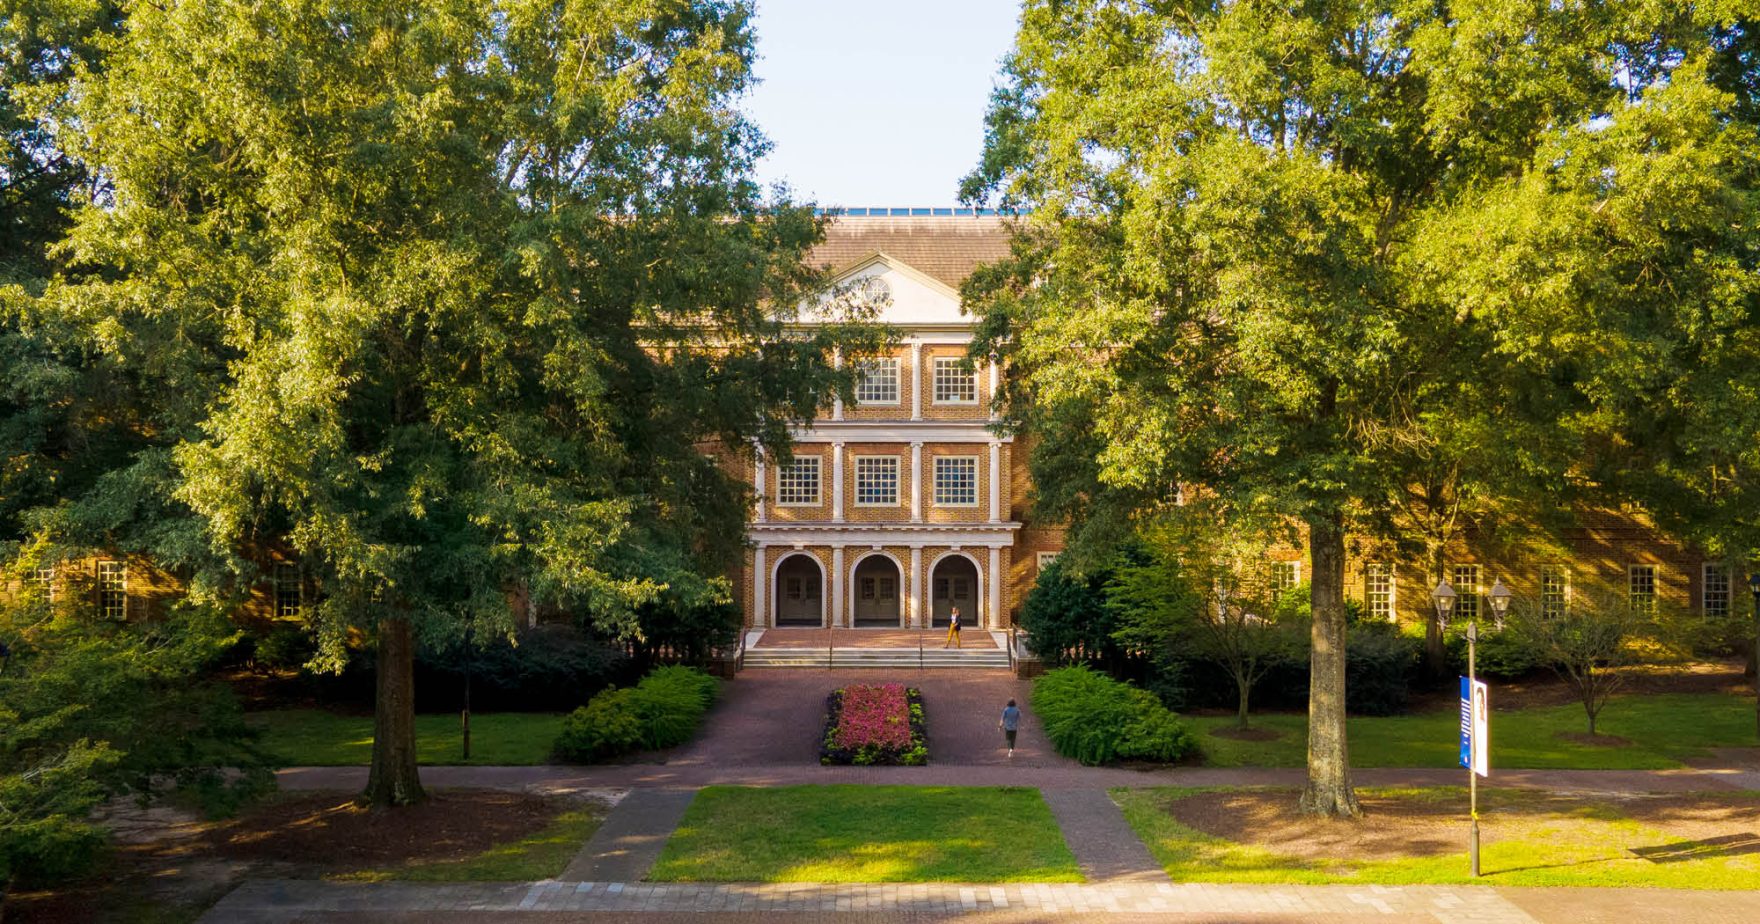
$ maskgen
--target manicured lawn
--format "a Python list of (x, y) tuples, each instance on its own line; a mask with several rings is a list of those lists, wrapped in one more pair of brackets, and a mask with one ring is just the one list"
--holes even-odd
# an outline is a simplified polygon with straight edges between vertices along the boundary
[[(548, 713), (485, 713), (472, 715), (472, 753), (470, 762), (462, 761), (459, 715), (453, 713), (416, 716), (418, 759), (424, 765), (538, 765), (550, 762), (550, 752), (561, 726), (562, 716)], [(286, 766), (333, 766), (364, 765), (369, 762), (373, 737), (373, 717), (342, 715), (312, 708), (255, 712), (249, 718), (251, 724), (263, 731), (262, 744)]]
[[(1754, 704), (1748, 698), (1718, 694), (1667, 694), (1618, 697), (1606, 707), (1598, 724), (1597, 733), (1627, 738), (1632, 744), (1618, 747), (1578, 743), (1558, 737), (1559, 733), (1581, 733), (1587, 729), (1582, 707), (1574, 704), (1501, 712), (1494, 711), (1491, 726), (1491, 763), (1494, 769), (1668, 769), (1705, 754), (1710, 747), (1753, 745)], [(1445, 711), (1393, 717), (1356, 717), (1349, 720), (1349, 744), (1353, 765), (1361, 767), (1451, 767), (1457, 765), (1459, 717), (1455, 711)], [(1280, 732), (1273, 741), (1240, 741), (1212, 736), (1210, 729), (1232, 725), (1233, 716), (1192, 717), (1208, 765), (1300, 767), (1305, 762), (1306, 715), (1273, 714), (1252, 717), (1254, 727)]]
[(710, 787), (699, 792), (648, 878), (665, 881), (856, 882), (1069, 882), (1082, 881), (1080, 871), (1047, 805), (1036, 789), (841, 785), (770, 788)]
[[(1760, 889), (1760, 836), (1752, 831), (1760, 806), (1754, 793), (1697, 794), (1665, 800), (1589, 801), (1533, 792), (1491, 791), (1481, 792), (1482, 876), (1476, 880), (1469, 875), (1465, 792), (1452, 789), (1359, 790), (1369, 814), (1362, 822), (1317, 822), (1295, 816), (1296, 791), (1163, 789), (1113, 791), (1127, 819), (1174, 881), (1327, 884), (1478, 884), (1504, 886), (1626, 886), (1695, 889)], [(1202, 831), (1176, 818), (1182, 800), (1213, 800), (1206, 810), (1191, 808), (1185, 819), (1202, 817), (1233, 832), (1229, 838)]]
[(401, 866), (328, 877), (342, 880), (359, 881), (395, 880), (437, 882), (489, 881), (516, 882), (550, 879), (560, 875), (602, 822), (607, 809), (595, 804), (564, 812), (542, 831), (515, 842), (498, 845), (475, 857), (461, 860), (438, 862), (412, 862)]

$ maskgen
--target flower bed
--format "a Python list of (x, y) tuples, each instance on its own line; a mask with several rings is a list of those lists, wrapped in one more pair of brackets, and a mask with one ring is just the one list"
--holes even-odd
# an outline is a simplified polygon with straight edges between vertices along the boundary
[(926, 735), (921, 692), (900, 684), (858, 685), (837, 689), (827, 698), (827, 722), (820, 750), (821, 764), (870, 765), (921, 765), (927, 762)]

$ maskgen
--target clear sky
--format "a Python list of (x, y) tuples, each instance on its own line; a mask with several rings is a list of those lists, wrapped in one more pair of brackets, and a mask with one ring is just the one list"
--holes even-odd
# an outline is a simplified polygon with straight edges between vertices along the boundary
[(746, 101), (746, 109), (773, 143), (773, 151), (759, 166), (764, 182), (786, 181), (797, 198), (841, 206), (942, 206), (955, 204), (958, 179), (975, 166), (982, 147), (983, 114), (1002, 59), (1013, 43), (1019, 0), (756, 0), (759, 84)]

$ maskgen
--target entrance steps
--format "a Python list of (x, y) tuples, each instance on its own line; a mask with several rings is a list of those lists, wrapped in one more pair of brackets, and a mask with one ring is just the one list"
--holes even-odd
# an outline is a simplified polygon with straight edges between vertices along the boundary
[(918, 649), (892, 648), (761, 648), (749, 648), (744, 654), (744, 667), (748, 669), (767, 668), (804, 668), (808, 669), (851, 668), (915, 669), (920, 668), (993, 669), (1008, 669), (1010, 665), (1007, 651), (995, 648), (952, 649), (926, 648), (919, 653)]

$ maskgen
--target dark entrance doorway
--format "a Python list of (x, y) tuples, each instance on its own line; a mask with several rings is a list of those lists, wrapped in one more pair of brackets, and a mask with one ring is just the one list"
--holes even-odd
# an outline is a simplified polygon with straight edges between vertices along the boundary
[(775, 624), (779, 626), (822, 626), (824, 622), (822, 573), (818, 562), (810, 555), (796, 553), (788, 556), (779, 563), (776, 574), (774, 594), (775, 604)]
[(854, 600), (854, 627), (882, 627), (895, 628), (900, 625), (901, 574), (897, 565), (888, 556), (877, 554), (863, 559), (856, 567), (852, 589)]
[(948, 626), (953, 606), (960, 608), (962, 628), (976, 628), (980, 626), (977, 609), (978, 589), (978, 573), (975, 565), (962, 555), (952, 554), (944, 557), (935, 565), (930, 582), (931, 596), (932, 626)]

